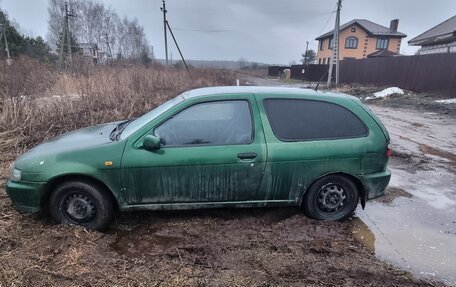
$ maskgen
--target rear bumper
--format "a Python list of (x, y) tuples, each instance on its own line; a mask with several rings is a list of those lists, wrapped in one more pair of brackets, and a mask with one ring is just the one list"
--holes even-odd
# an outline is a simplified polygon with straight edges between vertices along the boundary
[(29, 212), (38, 212), (40, 209), (40, 204), (42, 192), (45, 184), (44, 182), (35, 182), (13, 181), (9, 180), (6, 185), (6, 191), (10, 198), (13, 203), (18, 210)]
[(389, 183), (391, 177), (391, 173), (388, 169), (384, 171), (377, 173), (363, 175), (359, 177), (363, 185), (364, 189), (365, 201), (373, 199), (384, 195), (384, 192)]

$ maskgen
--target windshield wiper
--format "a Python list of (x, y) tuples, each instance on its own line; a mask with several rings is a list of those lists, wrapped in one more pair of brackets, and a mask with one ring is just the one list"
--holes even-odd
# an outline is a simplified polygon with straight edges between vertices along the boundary
[(118, 124), (115, 129), (111, 132), (109, 138), (113, 141), (118, 141), (120, 136), (122, 132), (126, 127), (130, 123), (135, 119), (130, 119), (125, 121), (124, 121)]

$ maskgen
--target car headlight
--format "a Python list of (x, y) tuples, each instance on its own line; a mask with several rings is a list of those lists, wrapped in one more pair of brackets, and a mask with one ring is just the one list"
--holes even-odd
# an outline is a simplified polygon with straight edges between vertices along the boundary
[(18, 169), (14, 168), (11, 171), (11, 180), (18, 181), (20, 181), (22, 176), (22, 171)]

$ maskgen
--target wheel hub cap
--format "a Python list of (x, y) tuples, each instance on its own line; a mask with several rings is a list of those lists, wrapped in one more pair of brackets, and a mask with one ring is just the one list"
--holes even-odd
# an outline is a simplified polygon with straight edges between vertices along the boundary
[(88, 197), (82, 194), (76, 193), (78, 194), (72, 194), (68, 196), (65, 202), (65, 209), (66, 213), (70, 218), (79, 222), (87, 221), (94, 217), (95, 213), (95, 207), (92, 200)]
[(339, 211), (344, 205), (346, 197), (346, 194), (344, 189), (338, 185), (334, 184), (330, 184), (323, 187), (318, 194), (317, 199), (317, 205), (319, 209), (323, 212), (328, 213), (333, 213)]

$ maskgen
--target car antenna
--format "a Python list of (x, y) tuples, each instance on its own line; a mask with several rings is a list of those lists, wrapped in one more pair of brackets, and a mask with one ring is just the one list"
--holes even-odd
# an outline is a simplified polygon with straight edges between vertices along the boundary
[(329, 67), (322, 76), (317, 84), (314, 89), (317, 93), (318, 89), (318, 88), (324, 77), (328, 74), (329, 70)]

